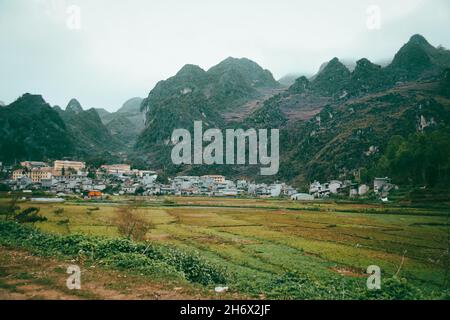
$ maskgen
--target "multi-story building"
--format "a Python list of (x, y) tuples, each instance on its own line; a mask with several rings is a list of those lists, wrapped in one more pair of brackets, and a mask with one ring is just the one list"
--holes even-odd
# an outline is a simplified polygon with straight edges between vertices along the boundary
[(21, 166), (30, 169), (37, 168), (48, 167), (48, 165), (46, 163), (38, 161), (25, 161), (20, 163)]
[(22, 169), (14, 170), (12, 174), (12, 179), (16, 181), (21, 179), (24, 177), (26, 177), (30, 179), (32, 183), (41, 183), (43, 179), (44, 180), (47, 180), (52, 178), (53, 174), (52, 175), (53, 169), (54, 168), (48, 167), (34, 167), (36, 168), (28, 169)]
[(108, 174), (117, 175), (129, 174), (133, 171), (131, 171), (131, 166), (127, 164), (117, 164), (113, 165), (103, 165), (102, 164), (101, 169), (105, 170)]
[(60, 176), (64, 174), (67, 174), (72, 170), (76, 172), (81, 171), (86, 168), (85, 162), (71, 161), (62, 160), (58, 160), (54, 162), (54, 175), (56, 176)]
[(49, 167), (43, 167), (39, 168), (35, 168), (31, 169), (30, 176), (31, 179), (33, 183), (41, 183), (43, 179), (44, 180), (47, 180), (52, 178), (53, 174), (53, 168)]
[(207, 176), (202, 176), (202, 178), (208, 179), (208, 178), (213, 180), (216, 183), (224, 183), (225, 181), (225, 177), (220, 175), (205, 175)]
[(12, 172), (12, 180), (16, 181), (20, 179), (25, 176), (27, 176), (27, 170), (23, 169), (17, 169)]

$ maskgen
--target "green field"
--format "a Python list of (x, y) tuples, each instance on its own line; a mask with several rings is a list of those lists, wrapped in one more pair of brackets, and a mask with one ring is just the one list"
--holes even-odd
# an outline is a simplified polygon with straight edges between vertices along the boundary
[[(138, 205), (138, 215), (152, 224), (153, 228), (145, 235), (145, 242), (154, 245), (162, 245), (172, 247), (189, 254), (196, 253), (209, 264), (224, 270), (225, 278), (221, 284), (229, 286), (231, 292), (254, 298), (299, 299), (440, 299), (449, 297), (449, 226), (448, 207), (425, 208), (374, 204), (324, 202), (305, 203), (282, 200), (236, 199), (176, 197), (164, 198), (115, 199), (108, 202), (86, 202), (76, 201), (59, 204), (20, 203), (21, 209), (37, 206), (48, 221), (34, 224), (44, 233), (60, 235), (81, 234), (89, 238), (98, 236), (110, 238), (120, 237), (114, 221), (117, 216), (117, 208), (131, 202)], [(368, 291), (366, 287), (367, 276), (366, 271), (369, 265), (378, 265), (382, 271), (382, 291)], [(201, 286), (214, 287), (214, 283), (205, 283)], [(64, 208), (63, 212), (56, 213), (58, 208)], [(132, 267), (126, 272), (133, 272)]]

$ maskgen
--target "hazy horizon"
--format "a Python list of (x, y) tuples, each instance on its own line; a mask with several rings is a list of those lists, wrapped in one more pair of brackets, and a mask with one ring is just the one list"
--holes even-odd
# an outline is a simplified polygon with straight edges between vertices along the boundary
[[(450, 47), (450, 2), (446, 0), (372, 1), (365, 0), (329, 1), (319, 0), (314, 2), (286, 0), (278, 1), (229, 1), (225, 3), (202, 0), (188, 1), (154, 1), (134, 0), (120, 3), (103, 0), (18, 0), (14, 1), (0, 0), (0, 67), (3, 76), (0, 80), (0, 101), (9, 104), (26, 92), (42, 95), (50, 104), (65, 107), (71, 98), (79, 100), (85, 110), (93, 107), (115, 112), (126, 100), (135, 97), (146, 97), (157, 82), (172, 76), (185, 64), (196, 64), (206, 70), (228, 57), (249, 58), (272, 72), (276, 80), (288, 74), (314, 75), (323, 63), (336, 56), (343, 60), (356, 60), (364, 57), (376, 62), (390, 60), (401, 46), (414, 34), (420, 33), (434, 46)], [(367, 27), (371, 4), (380, 8), (380, 27), (375, 29)], [(74, 9), (80, 8), (80, 28), (69, 19), (74, 17)]]

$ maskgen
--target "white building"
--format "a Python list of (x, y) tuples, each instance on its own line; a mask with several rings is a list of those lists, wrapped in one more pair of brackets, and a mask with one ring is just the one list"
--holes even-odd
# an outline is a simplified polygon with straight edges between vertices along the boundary
[(269, 190), (271, 197), (279, 197), (281, 195), (282, 189), (282, 185), (280, 184), (274, 184), (269, 186)]
[(363, 184), (359, 186), (358, 191), (358, 195), (362, 196), (366, 195), (369, 191), (370, 188), (365, 184)]
[(391, 187), (391, 179), (386, 177), (387, 178), (375, 178), (374, 181), (374, 192), (377, 194), (387, 190), (385, 189), (390, 189)]
[(309, 193), (315, 197), (318, 198), (326, 197), (330, 195), (331, 191), (330, 193), (329, 183), (327, 183), (321, 184), (320, 182), (316, 181), (310, 185), (310, 189)]
[(299, 193), (291, 196), (291, 200), (300, 201), (313, 201), (315, 199), (312, 195), (304, 193)]
[(329, 189), (330, 193), (335, 194), (339, 193), (340, 190), (343, 185), (344, 184), (340, 181), (336, 180), (331, 180), (329, 184)]

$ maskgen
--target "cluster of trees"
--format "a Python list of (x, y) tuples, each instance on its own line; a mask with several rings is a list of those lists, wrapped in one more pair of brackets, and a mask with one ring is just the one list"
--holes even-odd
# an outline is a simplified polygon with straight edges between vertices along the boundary
[(33, 223), (46, 221), (47, 219), (39, 214), (40, 210), (39, 208), (31, 207), (21, 210), (20, 206), (18, 206), (18, 197), (14, 197), (7, 203), (3, 204), (0, 208), (0, 216), (4, 216), (6, 220), (14, 220), (20, 223)]
[(400, 136), (393, 136), (390, 140), (384, 155), (380, 159), (375, 169), (378, 174), (384, 175), (388, 175), (393, 178), (395, 183), (403, 184), (427, 186), (432, 187), (450, 182), (450, 134), (447, 130), (443, 129), (429, 133), (418, 133), (411, 135), (407, 138)]

